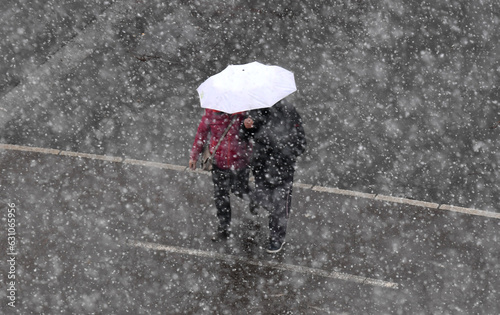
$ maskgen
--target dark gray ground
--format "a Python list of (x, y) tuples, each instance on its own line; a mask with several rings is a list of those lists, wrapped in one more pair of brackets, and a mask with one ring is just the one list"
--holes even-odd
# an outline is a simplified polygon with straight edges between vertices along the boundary
[[(263, 250), (267, 237), (266, 217), (251, 217), (244, 202), (233, 202), (235, 238), (227, 242), (214, 244), (210, 239), (215, 220), (211, 197), (210, 177), (204, 174), (66, 156), (3, 150), (0, 154), (3, 225), (6, 231), (8, 203), (15, 203), (17, 228), (16, 309), (18, 314), (291, 314), (497, 314), (500, 310), (498, 304), (500, 282), (498, 241), (500, 220), (496, 219), (412, 206), (388, 203), (299, 189), (294, 190), (293, 212), (285, 250), (277, 255), (269, 255)], [(2, 313), (11, 314), (5, 284), (0, 292)], [(4, 282), (8, 267), (5, 253), (1, 265)], [(3, 235), (1, 252), (6, 253), (6, 232)]]
[(279, 65), (295, 72), (298, 91), (293, 97), (303, 117), (309, 143), (309, 149), (299, 162), (298, 177), (308, 183), (455, 205), (497, 212), (499, 202), (498, 185), (500, 158), (498, 147), (500, 43), (500, 4), (497, 0), (475, 1), (332, 1), (283, 1), (279, 4), (246, 0), (224, 1), (73, 1), (69, 2), (36, 0), (27, 2), (4, 1), (0, 31), (0, 141), (7, 143), (119, 156), (184, 165), (202, 112), (195, 89), (207, 78), (231, 64), (255, 61)]
[[(201, 112), (195, 88), (207, 78), (229, 65), (257, 61), (282, 66), (294, 72), (299, 90), (293, 97), (303, 118), (309, 144), (307, 152), (298, 160), (297, 182), (498, 212), (500, 164), (498, 151), (500, 7), (499, 1), (298, 1), (266, 2), (243, 0), (228, 1), (78, 1), (3, 1), (0, 16), (0, 142), (97, 154), (185, 166)], [(8, 250), (8, 215), (14, 202), (16, 211), (16, 309), (19, 314), (236, 314), (323, 313), (344, 314), (499, 314), (499, 219), (346, 196), (299, 188), (294, 193), (294, 209), (287, 246), (281, 255), (269, 256), (261, 249), (267, 236), (265, 217), (251, 219), (244, 203), (234, 203), (236, 237), (226, 244), (212, 244), (208, 237), (214, 223), (210, 178), (203, 174), (57, 155), (1, 150), (0, 155), (0, 190), (2, 229), (1, 252)], [(7, 304), (9, 257), (6, 253), (2, 260), (1, 314), (12, 311)]]

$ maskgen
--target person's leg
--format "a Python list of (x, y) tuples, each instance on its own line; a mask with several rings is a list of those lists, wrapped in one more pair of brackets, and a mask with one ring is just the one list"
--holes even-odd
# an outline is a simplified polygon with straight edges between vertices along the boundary
[(255, 177), (255, 188), (253, 191), (253, 197), (255, 201), (258, 206), (263, 208), (268, 211), (271, 211), (273, 203), (272, 202), (272, 196), (274, 188), (267, 183), (264, 178), (260, 177)]
[(272, 193), (272, 208), (270, 209), (269, 220), (270, 238), (270, 242), (277, 242), (280, 244), (284, 243), (286, 235), (288, 221), (290, 213), (291, 207), (292, 195), (292, 191), (293, 181), (288, 181), (280, 185), (275, 188)]
[(231, 182), (231, 188), (233, 193), (237, 196), (249, 202), (249, 209), (252, 214), (257, 214), (257, 205), (255, 201), (255, 196), (253, 191), (249, 184), (250, 171), (249, 167), (243, 169), (234, 171), (233, 176)]
[(269, 221), (270, 237), (269, 242), (269, 246), (267, 250), (270, 253), (275, 253), (280, 251), (285, 241), (289, 216), (291, 208), (294, 169), (292, 164), (288, 167), (282, 166), (282, 177), (276, 182), (278, 183), (273, 190), (271, 201), (272, 205), (270, 210)]
[(212, 178), (214, 185), (214, 200), (217, 211), (217, 217), (219, 221), (218, 230), (220, 232), (229, 231), (231, 220), (231, 211), (229, 193), (230, 195), (230, 171), (222, 170), (214, 166), (212, 173)]
[(269, 212), (271, 208), (271, 199), (272, 191), (274, 187), (267, 182), (267, 175), (265, 166), (262, 161), (258, 161), (261, 163), (254, 163), (252, 171), (255, 181), (255, 187), (253, 191), (253, 198), (255, 202), (258, 206), (263, 208)]
[(231, 172), (231, 189), (234, 194), (240, 198), (244, 198), (244, 199), (249, 197), (251, 193), (251, 189), (249, 185), (249, 176), (250, 172), (249, 168), (245, 168), (240, 170), (235, 170)]

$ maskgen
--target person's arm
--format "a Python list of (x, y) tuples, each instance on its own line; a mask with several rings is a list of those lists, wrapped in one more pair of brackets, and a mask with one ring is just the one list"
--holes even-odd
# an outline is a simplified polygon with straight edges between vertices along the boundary
[(189, 164), (189, 168), (195, 171), (198, 158), (203, 149), (204, 146), (207, 140), (210, 129), (210, 118), (209, 112), (210, 111), (206, 110), (204, 115), (203, 115), (199, 125), (197, 131), (193, 145), (191, 149)]
[(276, 114), (283, 120), (286, 132), (276, 133), (277, 137), (270, 137), (274, 142), (270, 143), (276, 150), (277, 157), (279, 158), (282, 163), (294, 163), (297, 157), (301, 155), (305, 151), (306, 141), (304, 129), (302, 124), (302, 120), (299, 114), (291, 104), (287, 104), (286, 106), (281, 106)]
[(293, 151), (295, 156), (299, 156), (303, 154), (306, 148), (307, 143), (304, 130), (301, 116), (295, 108), (293, 108), (292, 115), (292, 120), (296, 134), (295, 138), (294, 136)]
[(242, 127), (240, 130), (240, 138), (244, 141), (248, 141), (254, 137), (259, 128), (262, 124), (263, 118), (263, 110), (251, 110), (253, 111), (249, 111), (246, 117), (243, 122)]

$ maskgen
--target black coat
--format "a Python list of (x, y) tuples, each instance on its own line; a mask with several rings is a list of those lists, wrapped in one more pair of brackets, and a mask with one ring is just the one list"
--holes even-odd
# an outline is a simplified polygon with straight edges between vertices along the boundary
[(249, 115), (254, 121), (254, 128), (243, 131), (243, 137), (248, 137), (253, 138), (254, 142), (252, 165), (255, 178), (272, 184), (279, 184), (293, 178), (294, 169), (296, 160), (305, 150), (306, 144), (306, 140), (301, 118), (294, 106), (288, 102), (283, 100), (269, 108), (251, 111)]

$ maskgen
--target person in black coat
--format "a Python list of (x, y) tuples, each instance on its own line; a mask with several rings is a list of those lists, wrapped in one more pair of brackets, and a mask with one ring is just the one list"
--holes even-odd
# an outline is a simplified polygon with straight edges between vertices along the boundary
[(270, 231), (268, 253), (275, 253), (281, 250), (285, 241), (287, 225), (290, 213), (293, 181), (296, 159), (304, 152), (306, 145), (306, 140), (301, 118), (294, 106), (289, 102), (283, 100), (271, 107), (252, 111), (244, 121), (243, 137), (253, 138), (254, 144), (251, 165), (255, 180), (254, 199), (264, 208), (269, 211), (269, 227)]

